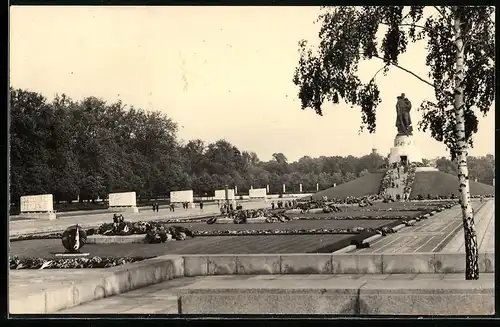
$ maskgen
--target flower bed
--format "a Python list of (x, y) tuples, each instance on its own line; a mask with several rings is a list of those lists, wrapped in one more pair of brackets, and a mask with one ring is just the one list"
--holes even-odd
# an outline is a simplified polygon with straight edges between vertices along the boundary
[[(426, 196), (422, 195), (421, 195), (410, 197), (410, 200), (424, 201), (427, 200), (442, 200), (457, 201), (458, 197), (445, 196), (428, 194)], [(481, 197), (485, 199), (492, 199), (496, 196), (492, 195), (471, 195), (470, 198), (473, 199), (480, 199)]]
[[(233, 219), (234, 223), (239, 224), (246, 223), (248, 219), (262, 218), (266, 218), (269, 222), (274, 221), (285, 221), (290, 219), (284, 214), (287, 209), (272, 210), (264, 209), (257, 209), (243, 210), (235, 210), (230, 212), (222, 218)], [(211, 224), (216, 222), (217, 216), (207, 220), (207, 223)]]
[[(276, 229), (258, 230), (254, 229), (242, 230), (232, 230), (228, 229), (224, 230), (196, 230), (192, 231), (192, 236), (221, 236), (228, 235), (235, 236), (246, 235), (250, 236), (267, 235), (292, 235), (315, 234), (354, 234), (364, 230), (373, 231), (377, 229), (371, 228), (356, 227), (358, 228), (340, 228), (318, 229)], [(23, 235), (10, 240), (13, 241), (33, 240), (42, 239), (60, 239), (62, 235), (61, 234), (53, 233), (54, 234), (42, 235)], [(146, 236), (145, 243), (159, 243), (168, 241), (171, 238), (162, 238), (160, 233), (155, 238), (150, 239)], [(411, 219), (408, 217), (404, 217), (406, 220)]]
[(372, 195), (371, 195), (360, 197), (347, 197), (344, 199), (338, 199), (334, 198), (332, 199), (328, 199), (328, 202), (330, 202), (334, 204), (357, 204), (363, 206), (368, 205), (372, 205), (374, 201), (383, 199), (380, 195), (376, 194)]
[[(198, 236), (206, 236), (233, 235), (234, 231), (229, 229), (215, 232), (212, 234), (206, 231), (191, 230), (180, 226), (167, 226), (171, 221), (165, 222), (140, 222), (134, 223), (124, 222), (122, 226), (137, 225), (144, 226), (144, 224), (152, 226), (146, 232), (139, 228), (129, 228), (127, 232), (120, 230), (120, 226), (116, 227), (112, 231), (104, 234), (98, 232), (104, 230), (110, 231), (107, 229), (91, 229), (87, 230), (87, 235), (102, 235), (115, 236), (142, 235), (146, 234), (146, 243), (160, 243), (176, 238), (172, 236), (171, 232), (175, 232), (177, 236), (182, 240), (189, 236), (193, 237)], [(291, 216), (289, 220), (400, 220), (402, 221), (417, 218), (423, 219), (423, 216), (431, 210), (426, 210), (418, 215), (396, 215), (387, 212), (388, 215), (364, 216), (355, 215), (355, 216), (346, 215), (340, 216), (332, 216), (328, 215), (323, 217), (318, 214), (312, 214), (312, 216), (303, 215), (299, 214)], [(47, 234), (21, 235), (10, 238), (11, 242), (28, 240), (49, 239), (62, 239), (62, 233), (51, 233)], [(266, 222), (270, 223), (279, 221), (270, 221), (266, 219)], [(179, 223), (186, 223), (186, 221), (179, 221)], [(251, 230), (246, 235), (251, 235)], [(443, 209), (437, 209), (434, 211), (440, 211)], [(260, 232), (254, 235), (262, 235)], [(311, 230), (311, 234), (316, 232)]]
[(306, 211), (304, 210), (317, 209), (322, 208), (326, 203), (326, 201), (322, 200), (309, 200), (305, 201), (303, 200), (299, 202), (298, 202), (295, 208), (288, 208), (291, 209), (300, 209)]
[(319, 234), (358, 234), (362, 232), (374, 232), (380, 229), (374, 228), (355, 227), (353, 228), (335, 228), (313, 229), (276, 229), (258, 230), (254, 229), (244, 230), (218, 230), (200, 231), (196, 231), (196, 236), (247, 236), (270, 235), (296, 235)]
[(50, 233), (48, 234), (35, 234), (19, 235), (11, 237), (9, 241), (12, 242), (29, 240), (33, 240), (54, 239), (61, 239), (63, 233)]
[(107, 268), (149, 259), (152, 257), (138, 257), (116, 258), (104, 258), (100, 257), (84, 258), (70, 258), (58, 259), (30, 258), (20, 258), (15, 256), (10, 258), (10, 269), (16, 270), (23, 269), (69, 269), (92, 268)]
[(385, 197), (387, 189), (390, 187), (394, 180), (394, 179), (393, 175), (396, 173), (394, 168), (389, 168), (384, 175), (384, 176), (382, 179), (379, 191), (379, 195), (383, 197)]
[(422, 217), (426, 213), (410, 216), (406, 215), (384, 216), (385, 215), (375, 216), (322, 216), (324, 217), (318, 216), (319, 217), (301, 216), (303, 215), (293, 217), (293, 220), (400, 220), (411, 219), (417, 217)]
[[(414, 206), (394, 206), (394, 208), (390, 207), (381, 208), (379, 207), (354, 207), (348, 210), (343, 212), (345, 213), (350, 212), (354, 213), (363, 212), (386, 212), (391, 211), (406, 212), (439, 210), (442, 206), (435, 205), (431, 203), (430, 205), (418, 207)], [(333, 212), (317, 211), (309, 211), (305, 213), (313, 215), (318, 214), (331, 213)], [(295, 214), (299, 213), (298, 211), (296, 212), (287, 212), (287, 214)], [(342, 212), (341, 210), (336, 212)]]
[[(145, 240), (148, 243), (163, 243), (170, 239), (183, 240), (187, 237), (204, 236), (239, 235), (271, 235), (330, 234), (356, 233), (356, 231), (351, 229), (313, 229), (303, 230), (299, 229), (295, 230), (263, 230), (259, 231), (253, 230), (230, 230), (204, 231), (191, 230), (181, 226), (167, 225), (173, 223), (194, 223), (194, 219), (189, 221), (174, 219), (161, 222), (126, 222), (122, 219), (111, 223), (107, 223), (103, 224), (96, 229), (92, 228), (86, 231), (87, 235), (121, 236), (134, 235), (146, 235)], [(355, 215), (345, 215), (346, 212), (338, 213), (331, 215), (323, 213), (323, 217), (317, 214), (311, 216), (300, 214), (290, 216), (285, 214), (279, 219), (266, 218), (266, 222), (270, 223), (277, 222), (282, 222), (295, 220), (399, 220), (402, 222), (412, 219), (425, 219), (425, 214), (434, 210), (438, 212), (451, 207), (450, 203), (437, 208), (425, 208), (420, 214), (408, 215), (397, 214), (398, 211), (392, 212), (389, 210), (380, 210), (380, 212), (384, 212), (388, 215), (363, 216)], [(50, 233), (48, 234), (20, 235), (10, 238), (11, 242), (27, 240), (48, 239), (62, 239), (63, 233)], [(404, 211), (418, 213), (418, 209)], [(377, 209), (372, 210), (368, 209), (366, 212), (372, 211), (377, 213)], [(200, 220), (198, 222), (205, 222), (206, 220)]]

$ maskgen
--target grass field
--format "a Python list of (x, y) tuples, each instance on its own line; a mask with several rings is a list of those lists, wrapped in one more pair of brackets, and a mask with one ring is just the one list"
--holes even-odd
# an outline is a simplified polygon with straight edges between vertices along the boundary
[(356, 227), (375, 228), (384, 226), (394, 221), (390, 219), (385, 220), (379, 219), (375, 220), (298, 220), (281, 223), (263, 223), (241, 224), (213, 224), (211, 225), (204, 223), (182, 224), (182, 226), (192, 230), (197, 230), (201, 231), (210, 230), (276, 230), (309, 229), (332, 228), (351, 228)]
[[(364, 233), (360, 234), (308, 235), (276, 235), (254, 236), (217, 236), (189, 238), (183, 241), (175, 241), (159, 244), (86, 244), (81, 252), (89, 252), (91, 256), (111, 257), (156, 256), (168, 254), (220, 254), (243, 253), (330, 253), (348, 245), (354, 240), (363, 239), (374, 234), (372, 233)], [(297, 229), (350, 228), (357, 227), (374, 228), (388, 226), (392, 227), (399, 223), (395, 220), (361, 220), (337, 221), (333, 220), (325, 221), (314, 220), (316, 221), (293, 221), (285, 223), (261, 224), (218, 224), (210, 225), (203, 223), (183, 224), (183, 226), (194, 230), (215, 230), (219, 229), (242, 230), (257, 230), (275, 229), (284, 230)], [(53, 258), (55, 253), (59, 253), (63, 251), (61, 240), (55, 239), (47, 240), (31, 240), (10, 242), (10, 256)]]
[[(90, 256), (111, 257), (156, 256), (171, 254), (234, 254), (257, 253), (314, 253), (325, 248), (334, 251), (349, 244), (353, 234), (334, 235), (290, 235), (268, 236), (231, 236), (209, 237), (199, 237), (182, 241), (175, 241), (157, 244), (88, 244), (83, 247), (82, 252), (90, 253)], [(11, 243), (11, 255), (16, 255), (20, 257), (33, 257), (54, 258), (54, 253), (61, 252), (62, 246), (60, 240), (34, 240)], [(345, 241), (337, 247), (336, 243), (341, 241)]]
[[(440, 172), (416, 172), (415, 179), (410, 196), (411, 197), (416, 197), (420, 195), (427, 198), (427, 194), (442, 196), (448, 196), (453, 193), (458, 197), (459, 182), (457, 176), (451, 174)], [(469, 181), (470, 185), (470, 195), (484, 195), (495, 194), (495, 186), (480, 183), (473, 181)]]
[(322, 199), (323, 196), (326, 196), (330, 199), (344, 199), (348, 197), (360, 197), (368, 195), (378, 194), (380, 186), (384, 173), (371, 173), (353, 180), (325, 190), (319, 192), (312, 195), (313, 199)]

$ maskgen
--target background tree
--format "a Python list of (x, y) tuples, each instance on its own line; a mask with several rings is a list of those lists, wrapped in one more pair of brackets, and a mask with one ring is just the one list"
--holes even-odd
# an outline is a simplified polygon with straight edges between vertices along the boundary
[[(238, 194), (247, 194), (251, 186), (256, 188), (270, 186), (270, 192), (276, 194), (282, 192), (282, 184), (287, 184), (287, 193), (299, 191), (302, 182), (304, 192), (315, 192), (317, 183), (321, 190), (350, 181), (366, 173), (377, 172), (377, 168), (385, 159), (373, 153), (360, 158), (352, 156), (343, 157), (339, 156), (313, 158), (306, 156), (294, 162), (288, 161), (282, 153), (267, 161), (260, 160), (254, 152), (241, 150), (226, 140), (219, 140), (207, 145), (201, 140), (192, 140), (183, 145), (178, 142), (176, 124), (166, 115), (127, 106), (119, 101), (110, 104), (93, 96), (75, 102), (65, 95), (56, 96), (51, 102), (35, 92), (10, 89), (10, 137), (11, 173), (10, 188), (12, 201), (18, 208), (20, 195), (52, 193), (58, 206), (60, 201), (71, 202), (79, 197), (81, 202), (94, 201), (99, 198), (105, 199), (109, 193), (135, 191), (139, 197), (138, 204), (145, 203), (152, 198), (167, 198), (170, 191), (193, 189), (195, 196), (213, 196), (214, 190), (223, 188), (226, 184), (230, 187), (238, 186)], [(471, 177), (492, 185), (495, 163), (493, 155), (482, 157), (468, 157)], [(457, 174), (456, 164), (445, 158), (437, 161), (438, 169)], [(75, 211), (82, 207), (74, 204)]]
[(49, 106), (44, 97), (34, 92), (10, 89), (11, 126), (10, 127), (10, 168), (11, 198), (15, 203), (19, 203), (19, 196), (26, 195), (45, 194), (49, 192), (51, 181), (51, 176), (54, 171), (49, 167), (50, 149), (50, 130), (53, 120)]
[[(355, 7), (341, 6), (333, 8), (325, 8), (319, 19), (322, 24), (319, 34), (321, 41), (315, 54), (305, 40), (299, 43), (300, 57), (293, 81), (299, 87), (299, 95), (303, 109), (312, 108), (321, 116), (324, 100), (338, 103), (341, 97), (346, 103), (361, 107), (362, 127), (366, 126), (369, 132), (374, 132), (376, 127), (375, 111), (381, 100), (375, 76), (367, 83), (363, 83), (357, 74), (360, 60), (378, 59), (383, 63), (381, 70), (385, 73), (392, 67), (404, 70), (433, 88), (436, 101), (422, 103), (419, 109), (423, 111), (423, 118), (418, 127), (424, 131), (430, 130), (431, 136), (447, 146), (453, 159), (457, 158), (460, 184), (460, 198), (462, 207), (466, 254), (466, 279), (479, 279), (477, 256), (477, 243), (469, 191), (467, 164), (467, 147), (473, 145), (472, 136), (477, 130), (476, 109), (485, 114), (490, 110), (494, 97), (494, 50), (494, 24), (492, 20), (494, 6), (439, 6), (429, 7), (417, 6), (406, 8), (402, 6)], [(407, 42), (414, 42), (427, 38), (427, 51), (426, 64), (431, 68), (430, 82), (398, 64), (398, 57), (407, 50)], [(386, 28), (384, 37), (379, 48), (376, 35), (381, 27)]]
[[(146, 200), (167, 195), (173, 190), (193, 189), (196, 195), (213, 195), (214, 189), (222, 189), (227, 183), (231, 188), (237, 185), (240, 194), (247, 193), (251, 185), (257, 188), (269, 185), (271, 193), (280, 193), (284, 182), (287, 186), (287, 192), (298, 192), (300, 182), (304, 192), (315, 192), (317, 183), (320, 190), (349, 181), (367, 172), (376, 172), (378, 166), (386, 159), (374, 153), (359, 158), (351, 156), (345, 157), (338, 156), (313, 158), (306, 156), (294, 162), (281, 160), (281, 164), (274, 159), (262, 162), (254, 152), (241, 150), (223, 139), (207, 145), (201, 140), (191, 140), (181, 145), (176, 138), (176, 126), (167, 116), (147, 112), (133, 107), (127, 108), (122, 102), (108, 103), (96, 98), (88, 98), (76, 102), (64, 95), (58, 96), (51, 102), (35, 92), (11, 89), (11, 126), (10, 130), (11, 164), (11, 198), (18, 204), (21, 195), (52, 193), (57, 202), (70, 202), (79, 197), (82, 202), (106, 198), (108, 193), (135, 190), (140, 198)], [(491, 185), (493, 181), (495, 160), (493, 154), (482, 157), (468, 157), (471, 178)], [(458, 175), (456, 164), (444, 157), (435, 162), (439, 170)], [(207, 148), (213, 152), (207, 157)], [(87, 125), (92, 123), (91, 130)]]

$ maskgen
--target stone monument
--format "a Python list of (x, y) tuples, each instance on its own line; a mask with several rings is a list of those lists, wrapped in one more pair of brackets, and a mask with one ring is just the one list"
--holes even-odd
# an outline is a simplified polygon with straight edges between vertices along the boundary
[(53, 209), (53, 194), (42, 194), (44, 195), (39, 195), (21, 196), (20, 201), (20, 217), (32, 219), (44, 219), (53, 220), (57, 218), (54, 210)]
[(136, 192), (123, 192), (119, 193), (110, 193), (108, 197), (108, 210), (115, 212), (121, 212), (138, 213), (139, 211), (136, 205)]
[(406, 162), (408, 163), (413, 162), (415, 163), (422, 162), (422, 158), (414, 142), (413, 133), (413, 129), (410, 112), (411, 110), (411, 102), (406, 97), (404, 93), (397, 97), (396, 112), (396, 120), (397, 134), (394, 141), (394, 147), (390, 149), (389, 162), (391, 164), (398, 162)]

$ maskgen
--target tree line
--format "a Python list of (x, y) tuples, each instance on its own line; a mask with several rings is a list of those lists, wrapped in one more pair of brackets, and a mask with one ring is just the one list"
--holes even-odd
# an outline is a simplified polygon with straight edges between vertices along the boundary
[[(493, 180), (495, 177), (495, 159), (494, 155), (488, 154), (489, 155), (476, 157), (472, 156), (467, 156), (467, 162), (469, 174), (469, 180), (471, 180), (490, 185), (493, 185)], [(451, 174), (458, 175), (458, 166), (456, 160), (451, 160), (445, 157), (441, 157), (435, 161), (435, 165), (438, 170)]]
[[(95, 200), (113, 192), (135, 191), (141, 199), (163, 197), (171, 191), (192, 189), (197, 196), (212, 196), (215, 189), (237, 186), (239, 194), (246, 194), (251, 187), (257, 188), (269, 185), (271, 193), (280, 193), (285, 183), (287, 193), (299, 193), (301, 183), (303, 192), (313, 192), (346, 182), (368, 173), (382, 171), (387, 164), (387, 159), (375, 153), (359, 157), (350, 156), (344, 157), (338, 156), (313, 158), (306, 156), (294, 162), (289, 162), (283, 153), (275, 153), (270, 161), (261, 161), (255, 152), (241, 150), (226, 140), (220, 140), (208, 144), (199, 139), (182, 142), (177, 138), (177, 124), (164, 113), (146, 111), (132, 106), (128, 107), (121, 102), (108, 103), (96, 97), (89, 97), (77, 102), (64, 95), (57, 95), (51, 102), (36, 92), (10, 88), (10, 186), (11, 202), (18, 203), (20, 195), (53, 194), (56, 201)], [(494, 158), (479, 170), (482, 181), (491, 183), (490, 176), (494, 167)], [(446, 170), (448, 166), (443, 161), (441, 165)], [(485, 162), (480, 158), (477, 162)]]

